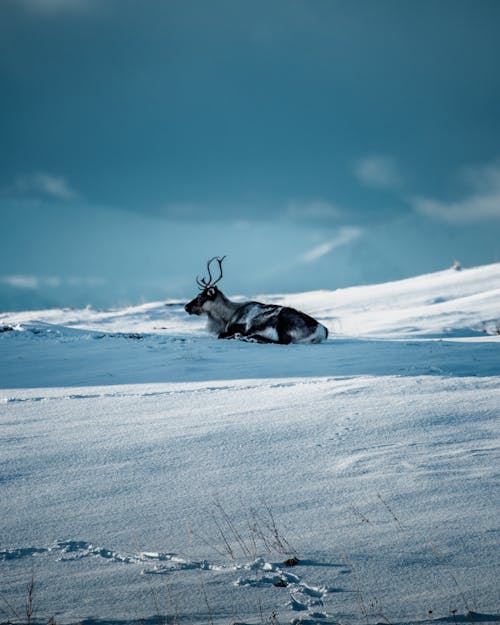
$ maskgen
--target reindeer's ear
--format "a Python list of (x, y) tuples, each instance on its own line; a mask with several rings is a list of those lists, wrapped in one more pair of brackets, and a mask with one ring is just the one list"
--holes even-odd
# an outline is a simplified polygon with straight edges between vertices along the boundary
[(210, 299), (214, 299), (216, 295), (216, 290), (214, 287), (210, 287), (207, 291), (207, 294)]

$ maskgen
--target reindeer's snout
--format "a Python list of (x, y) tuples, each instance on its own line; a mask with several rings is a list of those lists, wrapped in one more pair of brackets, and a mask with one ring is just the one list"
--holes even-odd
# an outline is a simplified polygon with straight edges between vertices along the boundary
[(196, 315), (200, 315), (202, 311), (201, 306), (201, 304), (199, 300), (199, 296), (186, 304), (184, 308), (187, 313), (191, 315), (196, 314)]

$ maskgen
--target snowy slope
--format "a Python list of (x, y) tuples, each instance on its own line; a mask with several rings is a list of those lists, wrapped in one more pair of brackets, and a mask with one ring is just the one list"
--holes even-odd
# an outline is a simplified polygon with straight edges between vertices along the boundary
[[(330, 327), (330, 339), (321, 345), (279, 346), (216, 340), (205, 332), (203, 320), (185, 315), (181, 302), (155, 303), (115, 311), (57, 310), (0, 314), (0, 421), (1, 429), (0, 492), (2, 504), (0, 622), (25, 620), (26, 588), (33, 572), (35, 619), (42, 622), (54, 614), (58, 623), (164, 621), (261, 623), (269, 620), (329, 623), (421, 622), (438, 618), (476, 622), (499, 620), (499, 494), (498, 490), (500, 387), (500, 264), (458, 271), (450, 270), (392, 283), (339, 290), (259, 297), (301, 308)], [(299, 565), (287, 568), (282, 562), (295, 555)]]

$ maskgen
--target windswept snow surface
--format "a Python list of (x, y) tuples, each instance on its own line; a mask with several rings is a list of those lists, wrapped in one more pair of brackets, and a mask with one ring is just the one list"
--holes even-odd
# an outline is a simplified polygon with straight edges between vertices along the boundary
[[(0, 622), (25, 622), (29, 579), (34, 578), (34, 621), (45, 622), (53, 615), (58, 623), (97, 622), (135, 623), (190, 622), (414, 623), (438, 619), (476, 623), (499, 621), (499, 549), (500, 264), (459, 271), (450, 270), (393, 283), (340, 290), (260, 297), (264, 301), (288, 303), (315, 316), (330, 329), (330, 340), (320, 345), (264, 345), (218, 340), (206, 334), (203, 319), (186, 316), (181, 302), (155, 303), (116, 311), (60, 310), (0, 314), (0, 403), (1, 445)], [(296, 556), (300, 564), (290, 567), (282, 562)]]

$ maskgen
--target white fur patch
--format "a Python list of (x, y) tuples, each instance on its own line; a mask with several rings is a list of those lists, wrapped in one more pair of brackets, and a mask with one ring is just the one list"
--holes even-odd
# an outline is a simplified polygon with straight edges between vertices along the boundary
[(277, 330), (273, 327), (266, 327), (266, 328), (257, 332), (258, 335), (273, 341), (278, 341), (278, 338), (279, 339)]

